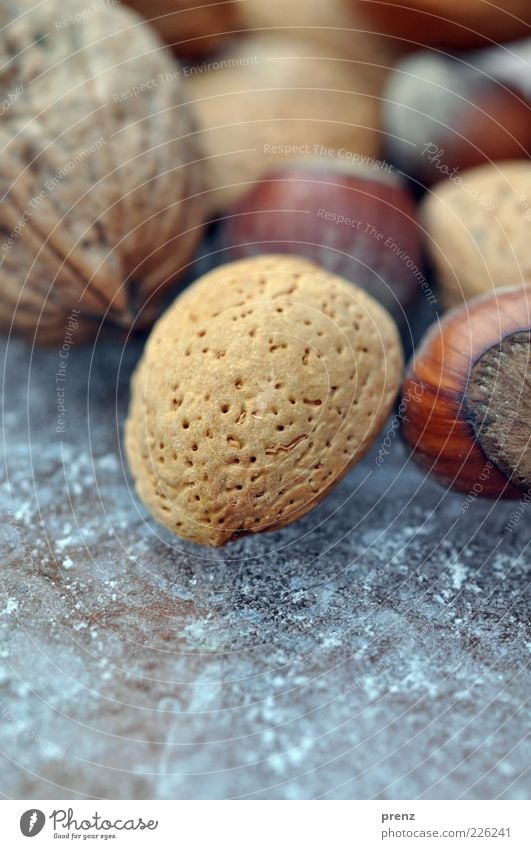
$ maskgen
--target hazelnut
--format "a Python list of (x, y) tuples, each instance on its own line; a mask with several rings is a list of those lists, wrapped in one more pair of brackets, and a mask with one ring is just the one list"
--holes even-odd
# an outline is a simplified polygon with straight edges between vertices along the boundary
[(439, 183), (424, 201), (421, 216), (428, 236), (427, 244), (440, 284), (443, 304), (450, 306), (478, 294), (509, 285), (531, 283), (531, 253), (529, 249), (529, 238), (531, 227), (531, 163), (523, 161), (482, 166), (462, 172), (457, 178)]
[(206, 3), (201, 0), (122, 0), (129, 6), (146, 18), (164, 40), (171, 45), (179, 56), (188, 57), (200, 56), (213, 50), (230, 34), (238, 27), (238, 4), (230, 0), (223, 2)]
[(465, 48), (506, 41), (529, 35), (531, 20), (531, 7), (528, 0), (505, 0), (495, 3), (487, 0), (407, 0), (406, 4), (401, 0), (360, 0), (350, 0), (355, 5), (360, 5), (382, 33), (395, 36), (405, 48), (417, 49), (421, 46), (436, 46), (454, 48)]
[(104, 318), (119, 325), (148, 324), (155, 317), (161, 297), (190, 260), (200, 236), (203, 209), (196, 197), (202, 186), (196, 152), (178, 66), (170, 52), (162, 48), (150, 27), (124, 7), (100, 3), (87, 14), (84, 0), (71, 0), (68, 5), (55, 0), (35, 5), (32, 0), (8, 0), (0, 11), (4, 50), (0, 83), (1, 91), (20, 92), (2, 116), (0, 134), (2, 152), (0, 222), (0, 325), (49, 343), (64, 338), (65, 318), (75, 307), (80, 310), (80, 326), (75, 338), (91, 337)]
[(364, 76), (363, 62), (359, 73), (357, 63), (323, 55), (321, 46), (306, 41), (261, 35), (239, 41), (237, 54), (233, 52), (219, 57), (216, 70), (198, 73), (186, 79), (188, 98), (194, 106), (200, 130), (200, 140), (206, 159), (207, 178), (212, 190), (210, 207), (222, 211), (263, 174), (301, 155), (318, 155), (351, 157), (355, 154), (363, 160), (371, 161), (379, 153), (379, 96), (384, 74)]
[(416, 460), (443, 484), (457, 490), (492, 498), (522, 498), (522, 492), (531, 490), (531, 288), (506, 288), (475, 299), (450, 311), (429, 331), (417, 352), (403, 384), (403, 435)]
[(364, 291), (302, 258), (270, 255), (231, 263), (209, 273), (184, 292), (155, 326), (133, 379), (131, 404), (126, 429), (126, 450), (139, 495), (158, 521), (188, 540), (219, 547), (240, 535), (282, 528), (310, 511), (368, 450), (390, 412), (402, 375), (402, 354), (396, 326), (385, 310)]
[(487, 162), (523, 158), (531, 151), (531, 107), (526, 100), (473, 65), (471, 57), (459, 60), (431, 52), (424, 52), (404, 58), (389, 79), (384, 98), (384, 121), (389, 159), (403, 171), (424, 185), (430, 185), (460, 170)]
[(300, 161), (265, 176), (227, 212), (223, 228), (223, 239), (230, 260), (267, 252), (299, 254), (317, 262), (324, 268), (361, 286), (386, 307), (398, 323), (405, 324), (408, 311), (421, 291), (422, 273), (422, 245), (413, 201), (398, 177), (382, 165), (370, 168), (323, 158), (314, 158)]

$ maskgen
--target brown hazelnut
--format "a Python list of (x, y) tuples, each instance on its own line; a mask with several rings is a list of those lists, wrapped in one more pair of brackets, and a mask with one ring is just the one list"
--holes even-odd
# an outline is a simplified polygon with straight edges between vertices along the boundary
[(403, 385), (403, 435), (417, 462), (444, 485), (460, 491), (491, 498), (520, 499), (523, 493), (531, 491), (531, 287), (505, 289), (473, 300), (450, 311), (428, 333), (417, 351)]
[(1, 168), (0, 175), (0, 325), (47, 343), (64, 338), (65, 317), (75, 308), (81, 310), (76, 339), (93, 336), (103, 319), (127, 327), (132, 323), (149, 324), (157, 313), (158, 302), (189, 261), (200, 237), (203, 208), (197, 197), (202, 187), (189, 114), (183, 96), (179, 67), (168, 50), (161, 47), (152, 29), (124, 7), (96, 3), (88, 15), (84, 0), (72, 0), (67, 5), (56, 0), (35, 5), (31, 0), (9, 0), (1, 6), (2, 45), (0, 87), (2, 92), (20, 92), (5, 110), (0, 123)]
[(495, 3), (488, 0), (405, 0), (351, 0), (355, 6), (359, 6), (382, 32), (396, 37), (405, 48), (417, 49), (421, 46), (435, 46), (455, 48), (465, 48), (526, 37), (530, 33), (531, 19), (531, 7), (528, 0), (499, 0)]
[(361, 286), (386, 307), (398, 323), (405, 325), (408, 312), (422, 291), (422, 244), (413, 200), (399, 178), (381, 162), (379, 169), (321, 158), (303, 159), (267, 175), (255, 184), (226, 214), (222, 229), (224, 245), (230, 260), (268, 252), (298, 254), (319, 263), (324, 268)]
[[(531, 107), (522, 94), (497, 81), (472, 63), (477, 60), (468, 55), (457, 59), (426, 51), (403, 58), (389, 79), (385, 92), (383, 121), (386, 132), (388, 157), (397, 167), (424, 185), (431, 185), (456, 172), (487, 162), (525, 158), (531, 150)], [(491, 62), (496, 58), (492, 50)]]

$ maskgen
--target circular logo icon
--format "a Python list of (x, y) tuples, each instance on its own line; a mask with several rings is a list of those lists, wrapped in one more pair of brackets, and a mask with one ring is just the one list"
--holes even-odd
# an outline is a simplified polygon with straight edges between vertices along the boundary
[(23, 835), (27, 837), (33, 837), (40, 833), (44, 826), (46, 818), (44, 813), (37, 809), (29, 809), (20, 817), (20, 828)]

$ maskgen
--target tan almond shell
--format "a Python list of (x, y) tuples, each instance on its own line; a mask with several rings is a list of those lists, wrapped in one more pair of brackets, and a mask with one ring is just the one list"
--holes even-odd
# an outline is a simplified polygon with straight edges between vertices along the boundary
[[(181, 72), (171, 53), (159, 43), (149, 26), (120, 5), (97, 4), (88, 11), (84, 0), (69, 0), (68, 5), (54, 0), (35, 6), (31, 0), (6, 0), (0, 11), (3, 51), (0, 57), (0, 90), (5, 94), (22, 91), (5, 110), (0, 123), (0, 292), (0, 328), (13, 328), (47, 343), (64, 337), (65, 316), (74, 308), (82, 309), (80, 335), (93, 335), (103, 316), (126, 326), (135, 319), (146, 325), (156, 316), (158, 301), (189, 261), (200, 236), (203, 211), (197, 196), (201, 183), (189, 112), (183, 101)], [(132, 87), (148, 83), (151, 87), (137, 94)]]
[(531, 163), (517, 161), (484, 165), (464, 171), (455, 176), (436, 185), (432, 193), (426, 197), (421, 210), (421, 218), (427, 233), (428, 250), (436, 270), (444, 305), (451, 306), (478, 295), (511, 285), (525, 285), (531, 283)]
[(401, 345), (396, 327), (387, 311), (361, 289), (299, 257), (271, 255), (229, 263), (205, 275), (179, 297), (154, 328), (132, 382), (132, 398), (126, 429), (126, 449), (138, 494), (157, 520), (185, 539), (211, 546), (221, 546), (239, 535), (277, 529), (291, 523), (312, 509), (367, 452), (390, 412), (400, 384), (403, 365)]

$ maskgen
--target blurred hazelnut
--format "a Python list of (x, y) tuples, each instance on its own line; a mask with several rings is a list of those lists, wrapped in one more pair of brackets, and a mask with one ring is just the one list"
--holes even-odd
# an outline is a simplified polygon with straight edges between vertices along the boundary
[(351, 163), (315, 158), (293, 163), (264, 177), (227, 212), (223, 227), (223, 238), (229, 258), (241, 258), (265, 252), (299, 254), (320, 263), (322, 267), (359, 285), (384, 304), (398, 322), (404, 325), (407, 312), (420, 293), (422, 280), (421, 241), (412, 199), (398, 178), (383, 163), (357, 167)]
[(420, 53), (403, 59), (388, 81), (384, 98), (384, 124), (389, 159), (400, 169), (424, 185), (430, 185), (459, 170), (495, 160), (525, 158), (531, 150), (531, 106), (520, 94), (509, 89), (472, 65), (474, 58), (451, 59), (430, 53)]
[(422, 46), (435, 46), (455, 48), (466, 48), (494, 42), (503, 42), (529, 35), (531, 23), (531, 6), (527, 0), (499, 0), (495, 3), (488, 0), (405, 0), (352, 0), (355, 7), (359, 7), (370, 17), (381, 32), (392, 35), (401, 40), (403, 47), (416, 49)]

